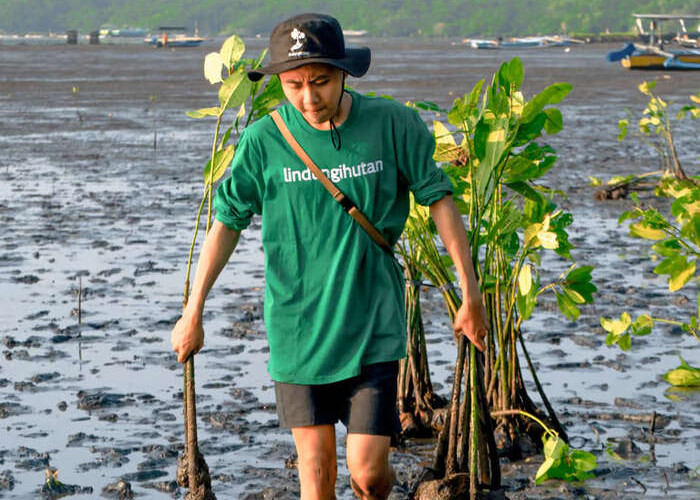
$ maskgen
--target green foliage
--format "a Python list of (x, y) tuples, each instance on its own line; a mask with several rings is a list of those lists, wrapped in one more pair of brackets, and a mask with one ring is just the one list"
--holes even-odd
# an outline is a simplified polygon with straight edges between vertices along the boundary
[(558, 479), (568, 481), (577, 481), (582, 482), (594, 476), (592, 472), (597, 466), (597, 459), (592, 453), (581, 450), (572, 450), (568, 444), (553, 430), (547, 426), (538, 418), (534, 415), (521, 410), (517, 413), (534, 421), (542, 427), (544, 431), (542, 438), (545, 459), (536, 472), (535, 483), (538, 485), (549, 479)]
[[(561, 113), (551, 105), (561, 102), (572, 88), (568, 83), (558, 83), (548, 87), (528, 101), (520, 89), (525, 72), (518, 57), (502, 64), (488, 85), (482, 79), (471, 91), (456, 99), (449, 110), (441, 110), (429, 104), (408, 103), (415, 107), (434, 111), (441, 116), (447, 114), (448, 124), (437, 120), (433, 124), (436, 146), (434, 159), (442, 164), (454, 187), (454, 197), (460, 211), (470, 220), (468, 235), (472, 252), (472, 262), (479, 278), (490, 322), (488, 345), (494, 346), (494, 355), (487, 356), (485, 385), (490, 388), (492, 405), (496, 411), (535, 417), (521, 410), (517, 392), (519, 369), (511, 359), (517, 359), (521, 336), (521, 323), (531, 317), (541, 294), (553, 291), (562, 313), (573, 319), (579, 316), (581, 306), (592, 302), (596, 288), (592, 283), (592, 267), (573, 264), (553, 282), (543, 284), (540, 271), (543, 252), (552, 252), (566, 260), (572, 260), (567, 228), (573, 223), (573, 217), (557, 207), (554, 198), (558, 193), (539, 184), (539, 180), (556, 164), (556, 153), (551, 147), (538, 141), (547, 133), (558, 133), (563, 127)], [(453, 279), (434, 242), (435, 228), (430, 223), (428, 209), (413, 204), (406, 227), (405, 236), (419, 266), (423, 274), (442, 290), (451, 316), (455, 314), (460, 302), (450, 285)], [(589, 455), (571, 451), (566, 447), (562, 455), (552, 458), (540, 475), (541, 480), (551, 477), (584, 479), (591, 463)], [(536, 382), (541, 397), (548, 409), (553, 425), (559, 425), (540, 384)], [(528, 356), (528, 365), (535, 380), (537, 376)], [(549, 435), (556, 439), (556, 433), (548, 430)]]
[(217, 151), (213, 157), (214, 169), (212, 173), (211, 169), (212, 161), (209, 161), (206, 166), (203, 174), (205, 183), (209, 183), (210, 179), (214, 182), (218, 181), (223, 176), (232, 160), (234, 155), (234, 147), (231, 145), (227, 145), (226, 147)]
[[(687, 178), (680, 167), (674, 147), (669, 109), (670, 105), (654, 93), (656, 81), (640, 83), (638, 89), (650, 99), (638, 124), (638, 136), (657, 151), (665, 165), (667, 173), (661, 177), (655, 191), (655, 196), (666, 196), (674, 199), (669, 217), (650, 205), (646, 207), (642, 205), (636, 192), (631, 193), (633, 208), (622, 213), (618, 219), (619, 225), (629, 220), (629, 235), (653, 241), (651, 248), (654, 260), (659, 261), (654, 270), (657, 275), (666, 276), (670, 293), (679, 291), (689, 283), (698, 284), (698, 277), (696, 273), (697, 261), (700, 256), (700, 185), (694, 180)], [(624, 350), (631, 350), (633, 337), (649, 335), (657, 322), (679, 326), (700, 341), (698, 330), (700, 323), (700, 293), (698, 293), (698, 310), (686, 321), (658, 318), (643, 314), (633, 322), (629, 313), (623, 312), (619, 319), (601, 317), (601, 325), (607, 333), (606, 346), (617, 345)], [(684, 387), (700, 385), (700, 369), (692, 367), (681, 358), (681, 366), (665, 374), (663, 379), (675, 386)], [(677, 116), (677, 121), (689, 115), (693, 118), (700, 116), (700, 109), (696, 106), (700, 101), (700, 94), (690, 97), (692, 104), (684, 106)], [(654, 173), (614, 178), (608, 184), (631, 184)], [(630, 120), (620, 120), (620, 141), (625, 137), (629, 127)], [(653, 142), (648, 138), (660, 135), (661, 141)], [(599, 179), (592, 179), (595, 185), (603, 184)]]
[(646, 314), (639, 316), (633, 323), (628, 312), (623, 312), (619, 319), (612, 319), (601, 317), (601, 325), (608, 334), (606, 338), (606, 345), (609, 346), (616, 344), (623, 350), (629, 350), (631, 347), (631, 342), (632, 336), (644, 336), (651, 333), (654, 325), (654, 318)]
[(581, 482), (594, 476), (591, 471), (595, 469), (597, 465), (596, 456), (589, 452), (581, 450), (573, 450), (559, 436), (548, 434), (543, 435), (545, 461), (541, 465), (536, 473), (535, 482), (538, 485), (549, 479), (559, 479), (569, 481), (577, 481)]
[[(538, 296), (548, 290), (554, 290), (560, 311), (573, 320), (580, 316), (580, 306), (592, 302), (596, 288), (591, 282), (591, 268), (570, 268), (570, 275), (563, 275), (555, 282), (541, 287), (537, 263), (540, 252), (550, 250), (569, 260), (571, 246), (566, 229), (573, 220), (571, 215), (558, 209), (552, 200), (554, 192), (535, 183), (556, 163), (556, 153), (550, 146), (536, 142), (545, 133), (558, 133), (563, 127), (561, 112), (551, 106), (562, 101), (573, 87), (567, 83), (554, 83), (527, 101), (520, 89), (525, 72), (518, 57), (503, 63), (487, 87), (482, 80), (470, 92), (455, 100), (447, 115), (454, 132), (438, 119), (432, 124), (436, 142), (435, 161), (449, 164), (444, 168), (455, 186), (455, 198), (462, 213), (470, 216), (473, 246), (485, 248), (486, 262), (482, 266), (482, 275), (491, 275), (510, 290), (505, 298), (507, 309), (517, 310), (523, 319), (528, 319), (536, 306)], [(499, 259), (507, 259), (498, 266), (498, 273), (491, 269)], [(435, 110), (443, 116), (446, 110)], [(428, 104), (421, 109), (433, 109)]]
[[(258, 59), (244, 59), (245, 47), (243, 40), (236, 36), (231, 36), (222, 45), (219, 51), (210, 53), (204, 58), (204, 76), (212, 84), (221, 84), (218, 91), (219, 106), (205, 108), (187, 112), (188, 116), (199, 119), (211, 116), (217, 118), (212, 155), (204, 170), (205, 184), (211, 185), (222, 177), (232, 160), (235, 152), (235, 145), (226, 145), (233, 130), (238, 134), (241, 121), (246, 115), (246, 103), (250, 101), (251, 111), (245, 125), (269, 113), (284, 98), (278, 77), (270, 78), (262, 93), (260, 91), (262, 83), (252, 83), (247, 76), (247, 69), (259, 67), (265, 52)], [(226, 131), (220, 142), (218, 137), (224, 113), (229, 109), (238, 109), (233, 124)]]
[(670, 211), (675, 220), (671, 219), (652, 207), (646, 208), (641, 205), (637, 196), (632, 196), (634, 208), (621, 214), (618, 220), (619, 224), (628, 220), (634, 220), (629, 229), (630, 235), (655, 241), (651, 248), (659, 258), (659, 263), (653, 271), (658, 275), (668, 275), (669, 290), (673, 292), (681, 289), (690, 281), (697, 282), (696, 269), (696, 262), (700, 254), (700, 186), (691, 181), (680, 181), (672, 179), (665, 179), (662, 189), (668, 194), (675, 198)]
[[(682, 179), (686, 177), (681, 167), (675, 147), (673, 129), (673, 122), (670, 109), (673, 103), (672, 101), (667, 102), (654, 93), (657, 81), (645, 81), (638, 85), (638, 90), (649, 99), (646, 107), (643, 111), (641, 118), (636, 119), (631, 111), (627, 110), (628, 117), (618, 122), (619, 133), (617, 138), (620, 142), (625, 139), (629, 131), (630, 123), (636, 120), (637, 128), (635, 135), (638, 139), (656, 152), (663, 170), (668, 173)], [(700, 118), (700, 110), (696, 105), (700, 100), (700, 94), (696, 96), (690, 96), (691, 104), (685, 105), (677, 114), (675, 120), (679, 121), (688, 115), (692, 118)]]
[(675, 369), (670, 371), (664, 375), (664, 379), (671, 385), (679, 387), (700, 387), (700, 368), (692, 367), (680, 356), (681, 365)]

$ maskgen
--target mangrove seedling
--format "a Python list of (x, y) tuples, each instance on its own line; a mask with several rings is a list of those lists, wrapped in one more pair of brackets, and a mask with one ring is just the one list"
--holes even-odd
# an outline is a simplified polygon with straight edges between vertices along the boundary
[(420, 250), (404, 236), (396, 247), (403, 261), (405, 282), (405, 300), (407, 335), (407, 349), (406, 358), (400, 360), (398, 382), (397, 402), (403, 435), (407, 437), (414, 437), (433, 434), (435, 410), (445, 406), (445, 400), (434, 392), (430, 376), (426, 342), (420, 300), (422, 274), (420, 270)]
[[(522, 63), (516, 58), (502, 64), (488, 87), (481, 80), (471, 92), (456, 100), (450, 110), (442, 110), (430, 103), (417, 103), (413, 105), (446, 115), (454, 132), (439, 120), (434, 122), (436, 145), (435, 159), (442, 163), (454, 186), (455, 202), (469, 222), (469, 237), (474, 268), (478, 276), (490, 323), (484, 356), (470, 346), (468, 357), (464, 345), (459, 346), (447, 424), (438, 442), (434, 469), (447, 481), (451, 473), (469, 471), (471, 496), (476, 495), (476, 484), (494, 488), (499, 482), (497, 455), (489, 441), (492, 412), (498, 416), (500, 447), (513, 458), (520, 458), (522, 438), (528, 438), (536, 447), (544, 432), (518, 411), (539, 416), (565, 443), (566, 435), (540, 383), (522, 336), (523, 322), (530, 319), (542, 294), (553, 292), (561, 312), (572, 320), (577, 318), (583, 305), (592, 303), (596, 288), (591, 282), (591, 268), (573, 263), (552, 283), (541, 283), (541, 253), (550, 250), (566, 261), (572, 261), (567, 231), (574, 218), (556, 207), (553, 198), (562, 194), (536, 182), (556, 164), (556, 153), (550, 146), (536, 142), (544, 133), (555, 134), (563, 129), (562, 113), (552, 106), (563, 100), (572, 88), (568, 83), (554, 83), (527, 101), (520, 90), (524, 75)], [(413, 206), (407, 224), (406, 237), (420, 248), (423, 274), (443, 293), (450, 314), (457, 310), (459, 298), (451, 287), (448, 257), (439, 254), (433, 240), (435, 232), (423, 208)], [(521, 355), (525, 358), (547, 414), (543, 416), (528, 394), (520, 367)], [(460, 388), (464, 376), (466, 399), (460, 400)]]
[(582, 450), (572, 450), (568, 444), (554, 430), (549, 428), (538, 417), (523, 411), (507, 411), (493, 413), (493, 417), (516, 413), (537, 423), (545, 431), (542, 436), (544, 460), (538, 469), (535, 476), (535, 484), (539, 485), (546, 480), (553, 479), (582, 482), (593, 476), (592, 471), (597, 467), (597, 459), (592, 453)]
[[(253, 83), (247, 77), (246, 70), (260, 67), (266, 51), (256, 59), (244, 59), (245, 44), (238, 36), (231, 36), (222, 45), (220, 51), (207, 54), (204, 64), (204, 75), (211, 84), (221, 84), (218, 91), (219, 105), (186, 113), (192, 118), (217, 117), (209, 160), (204, 169), (204, 191), (195, 217), (194, 230), (186, 267), (183, 307), (188, 304), (191, 268), (203, 207), (207, 205), (206, 233), (210, 229), (212, 221), (213, 186), (224, 174), (234, 157), (235, 145), (228, 142), (233, 132), (238, 136), (240, 125), (245, 126), (268, 113), (283, 97), (277, 77)], [(215, 498), (211, 490), (211, 481), (206, 463), (198, 448), (196, 422), (194, 361), (191, 355), (185, 363), (184, 376), (185, 436), (186, 440), (185, 451), (178, 462), (178, 484), (189, 489), (187, 498), (196, 499)], [(233, 122), (220, 138), (221, 127), (225, 114), (228, 109), (237, 111)], [(250, 113), (246, 113), (247, 103), (252, 107)]]
[[(655, 93), (656, 81), (645, 82), (638, 86), (639, 91), (648, 97), (649, 101), (640, 118), (636, 120), (631, 111), (627, 111), (628, 117), (618, 122), (619, 134), (617, 138), (620, 142), (627, 137), (630, 129), (630, 123), (636, 122), (635, 136), (644, 144), (656, 153), (660, 163), (660, 170), (639, 174), (613, 177), (604, 184), (599, 178), (591, 177), (591, 185), (598, 188), (595, 194), (596, 199), (615, 199), (627, 197), (629, 192), (652, 188), (669, 177), (681, 180), (689, 180), (680, 163), (677, 151), (670, 109), (673, 101), (667, 102)], [(675, 121), (678, 122), (688, 116), (693, 119), (700, 117), (700, 93), (690, 96), (690, 104), (684, 105), (676, 115)]]
[[(664, 191), (675, 198), (671, 208), (671, 215), (674, 219), (667, 217), (655, 208), (642, 206), (636, 193), (631, 195), (634, 205), (633, 209), (623, 212), (617, 220), (620, 224), (628, 220), (634, 221), (629, 227), (629, 235), (653, 241), (651, 248), (655, 259), (658, 263), (654, 270), (657, 275), (667, 276), (669, 292), (676, 292), (691, 284), (697, 286), (699, 281), (696, 270), (697, 261), (700, 256), (700, 186), (685, 180), (673, 180), (667, 182)], [(607, 333), (606, 342), (608, 346), (616, 344), (625, 351), (632, 347), (632, 337), (649, 335), (657, 322), (679, 327), (700, 342), (698, 331), (700, 327), (700, 293), (697, 292), (697, 310), (687, 320), (683, 320), (655, 317), (648, 314), (641, 314), (633, 322), (629, 312), (623, 312), (619, 319), (601, 317), (601, 325)], [(687, 385), (688, 380), (693, 380), (693, 370), (697, 370), (683, 361), (682, 365), (664, 376), (665, 380), (673, 385)]]

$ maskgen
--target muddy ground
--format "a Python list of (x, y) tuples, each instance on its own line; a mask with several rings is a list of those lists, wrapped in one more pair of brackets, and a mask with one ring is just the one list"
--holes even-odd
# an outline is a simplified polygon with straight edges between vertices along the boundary
[[(123, 479), (139, 498), (180, 498), (184, 493), (174, 485), (176, 458), (183, 446), (182, 371), (170, 350), (169, 332), (181, 309), (185, 262), (201, 190), (201, 173), (209, 152), (213, 121), (186, 118), (186, 110), (216, 105), (216, 90), (201, 77), (204, 54), (219, 47), (218, 41), (196, 49), (156, 50), (143, 46), (0, 46), (0, 352), (0, 498), (36, 498), (47, 465), (57, 468), (62, 482), (91, 488), (96, 497)], [(598, 317), (648, 313), (676, 319), (686, 318), (694, 309), (696, 289), (670, 295), (663, 280), (653, 274), (647, 244), (629, 238), (615, 222), (626, 201), (597, 202), (587, 177), (655, 171), (658, 161), (635, 141), (616, 142), (617, 122), (628, 108), (639, 115), (645, 103), (635, 87), (644, 79), (658, 79), (658, 91), (669, 100), (683, 101), (700, 90), (700, 73), (630, 72), (603, 59), (615, 44), (521, 52), (528, 96), (557, 81), (572, 82), (574, 90), (561, 106), (566, 129), (548, 140), (560, 155), (546, 182), (568, 195), (560, 204), (576, 216), (570, 231), (576, 261), (595, 266), (596, 300), (575, 323), (560, 316), (550, 297), (523, 329), (542, 381), (575, 446), (598, 454), (597, 477), (581, 485), (552, 482), (535, 488), (532, 481), (541, 456), (517, 464), (503, 463), (508, 498), (697, 498), (700, 424), (698, 392), (669, 391), (660, 374), (678, 364), (678, 353), (697, 366), (700, 362), (697, 342), (673, 327), (659, 327), (653, 335), (637, 340), (629, 353), (606, 347)], [(291, 437), (277, 428), (272, 385), (265, 368), (267, 354), (261, 304), (264, 285), (258, 223), (243, 236), (239, 249), (207, 302), (205, 348), (197, 358), (199, 436), (218, 498), (298, 498)], [(400, 100), (430, 100), (445, 106), (495, 71), (501, 61), (516, 54), (502, 51), (473, 51), (451, 40), (365, 39), (373, 49), (373, 65), (367, 78), (348, 82), (359, 91), (393, 95)], [(445, 395), (455, 347), (439, 298), (427, 290), (425, 296), (433, 380)], [(429, 463), (432, 443), (409, 442), (391, 457), (400, 474), (392, 499), (406, 499), (423, 466)], [(689, 173), (698, 173), (697, 125), (686, 121), (677, 132), (680, 157)], [(352, 498), (346, 469), (341, 458), (337, 491), (339, 499)], [(566, 263), (548, 257), (544, 266), (552, 278), (566, 268)], [(647, 430), (651, 412), (659, 414), (653, 447)], [(260, 53), (264, 40), (247, 40), (252, 54)], [(339, 427), (338, 454), (344, 455), (342, 431)], [(76, 311), (81, 288), (81, 326)]]

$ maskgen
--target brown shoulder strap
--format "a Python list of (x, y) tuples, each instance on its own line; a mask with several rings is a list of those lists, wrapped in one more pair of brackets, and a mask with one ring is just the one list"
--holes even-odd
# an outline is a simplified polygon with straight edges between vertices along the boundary
[(349, 215), (353, 217), (378, 245), (384, 250), (393, 256), (393, 251), (391, 246), (382, 235), (348, 197), (343, 193), (339, 189), (316, 165), (295, 139), (277, 110), (271, 112), (272, 118), (285, 139), (307, 167)]

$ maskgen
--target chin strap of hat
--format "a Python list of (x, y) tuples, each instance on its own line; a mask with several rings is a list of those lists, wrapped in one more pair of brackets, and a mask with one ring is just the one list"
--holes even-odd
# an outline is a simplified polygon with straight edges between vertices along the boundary
[[(333, 146), (336, 150), (340, 150), (341, 146), (341, 138), (336, 126), (333, 120), (333, 116), (329, 119), (330, 125), (330, 129), (331, 141)], [(338, 103), (337, 108), (339, 113), (341, 110), (341, 105), (345, 90), (344, 83), (345, 85), (345, 71), (342, 75), (341, 94)]]

